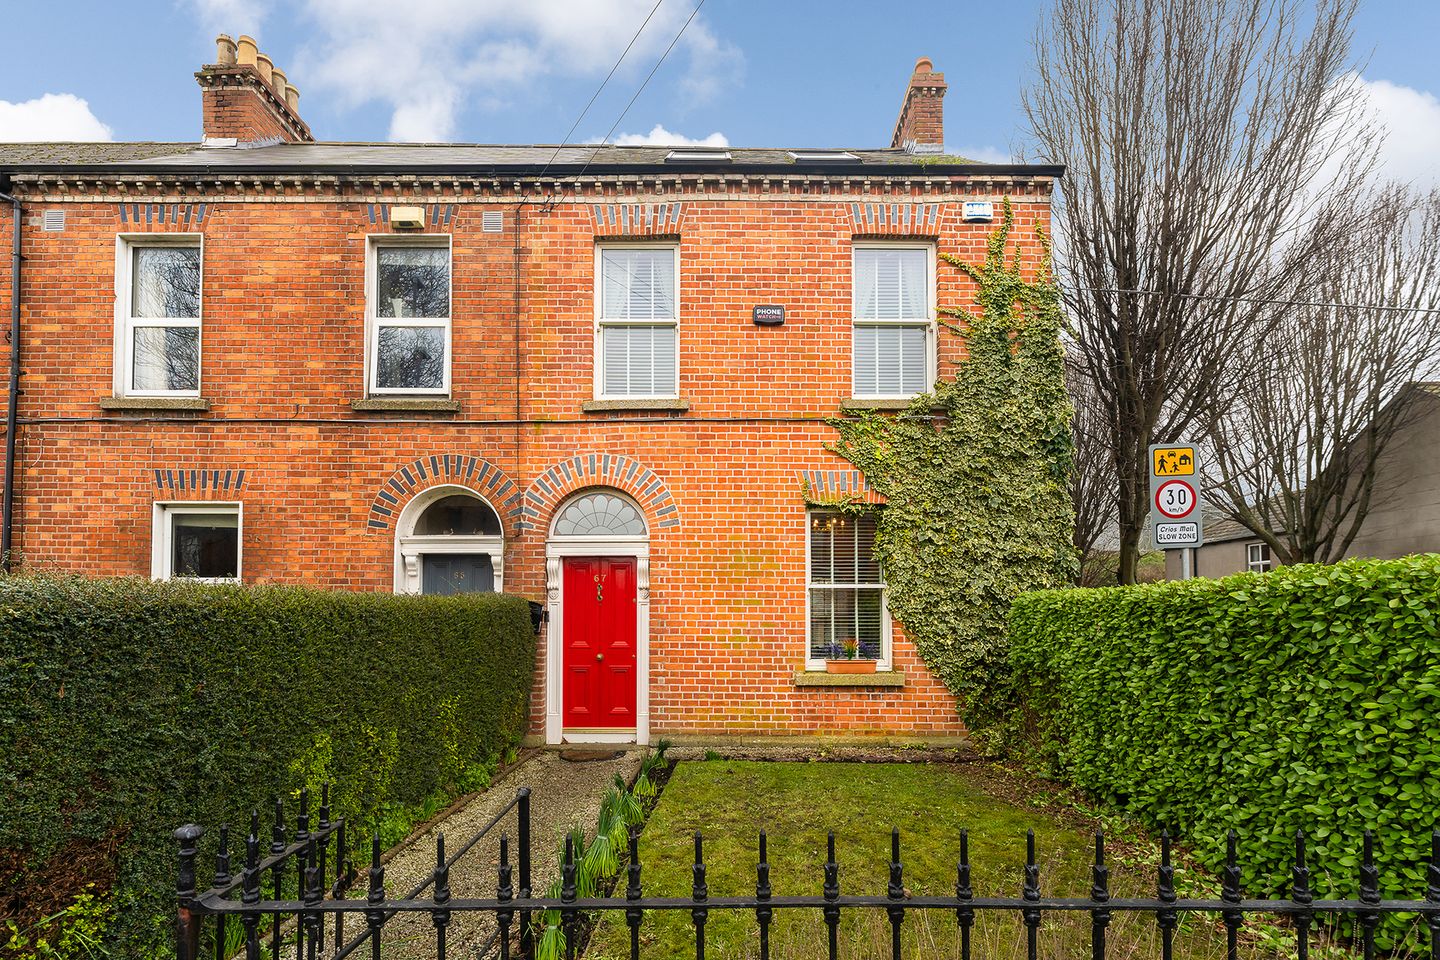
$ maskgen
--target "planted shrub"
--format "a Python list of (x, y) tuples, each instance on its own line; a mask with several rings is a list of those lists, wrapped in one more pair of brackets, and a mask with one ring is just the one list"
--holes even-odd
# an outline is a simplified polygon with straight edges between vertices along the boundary
[[(1355, 895), (1363, 830), (1374, 829), (1384, 896), (1407, 899), (1423, 896), (1430, 837), (1440, 807), (1440, 554), (1389, 561), (1351, 561), (1332, 566), (1293, 566), (1272, 573), (1131, 587), (1036, 592), (1020, 596), (1010, 614), (1010, 658), (1019, 701), (1030, 716), (1028, 747), (1059, 774), (1109, 804), (1180, 832), (1211, 867), (1220, 864), (1228, 828), (1240, 832), (1247, 888), (1255, 894), (1286, 892), (1296, 829), (1309, 836), (1316, 898)], [(1386, 927), (1392, 942), (1401, 928)]]
[(534, 636), (526, 601), (490, 594), (418, 597), (186, 583), (17, 577), (0, 580), (0, 792), (6, 804), (0, 819), (0, 913), (25, 923), (61, 910), (93, 881), (115, 911), (106, 938), (120, 956), (151, 956), (168, 949), (175, 856), (170, 831), (187, 820), (204, 824), (211, 844), (221, 823), (241, 824), (280, 795), (291, 805), (299, 788), (333, 780), (332, 813), (372, 829), (403, 819), (406, 808), (484, 784), (497, 757), (523, 734), (534, 661)]

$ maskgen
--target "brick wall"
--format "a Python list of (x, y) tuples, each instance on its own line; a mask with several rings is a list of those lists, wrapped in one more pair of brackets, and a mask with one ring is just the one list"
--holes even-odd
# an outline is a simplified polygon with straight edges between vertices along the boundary
[[(394, 588), (394, 516), (409, 498), (437, 483), (462, 482), (488, 494), (505, 520), (505, 589), (539, 600), (545, 598), (545, 532), (562, 493), (543, 481), (551, 467), (575, 489), (601, 480), (631, 492), (646, 509), (651, 538), (651, 734), (874, 733), (955, 734), (962, 732), (951, 696), (926, 671), (897, 627), (893, 660), (906, 676), (904, 688), (829, 689), (794, 686), (806, 646), (804, 475), (849, 468), (822, 448), (834, 433), (824, 422), (850, 393), (850, 249), (855, 236), (933, 236), (943, 251), (979, 260), (990, 227), (960, 222), (960, 198), (996, 195), (977, 185), (942, 196), (836, 196), (590, 198), (522, 214), (520, 336), (515, 340), (514, 203), (502, 204), (504, 233), (483, 233), (480, 214), (495, 203), (399, 197), (425, 206), (427, 231), (450, 233), (453, 246), (453, 382), (459, 413), (361, 413), (350, 406), (363, 395), (365, 237), (389, 232), (381, 196), (351, 200), (316, 196), (219, 197), (171, 202), (34, 200), (30, 212), (63, 205), (69, 216), (61, 234), (27, 230), (24, 367), (17, 542), (27, 564), (99, 575), (149, 575), (153, 503), (172, 500), (238, 500), (244, 504), (243, 579), (371, 590)], [(102, 411), (98, 401), (112, 395), (117, 234), (190, 231), (204, 235), (202, 395), (211, 403), (206, 412), (125, 414)], [(597, 237), (644, 234), (646, 220), (681, 238), (680, 389), (689, 411), (582, 413), (592, 396), (594, 246)], [(1042, 255), (1032, 230), (1049, 216), (1044, 185), (1018, 190), (1017, 234), (1032, 267)], [(965, 306), (974, 292), (954, 270), (939, 270), (938, 303)], [(756, 327), (749, 314), (757, 302), (787, 305), (784, 327)], [(655, 204), (682, 203), (677, 223), (655, 224)], [(964, 348), (941, 333), (941, 375)]]

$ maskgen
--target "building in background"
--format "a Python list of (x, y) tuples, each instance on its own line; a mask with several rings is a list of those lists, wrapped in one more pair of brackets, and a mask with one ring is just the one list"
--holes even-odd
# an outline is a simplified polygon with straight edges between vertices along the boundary
[[(1378, 462), (1371, 505), (1354, 540), (1346, 552), (1346, 558), (1395, 558), (1414, 554), (1440, 552), (1440, 383), (1418, 382), (1404, 388), (1414, 394), (1412, 416), (1394, 436)], [(1241, 524), (1227, 518), (1210, 515), (1205, 522), (1205, 545), (1192, 551), (1196, 576), (1219, 577), (1241, 572), (1266, 572), (1275, 566), (1269, 546)], [(1166, 579), (1182, 578), (1181, 550), (1167, 550), (1166, 555)]]

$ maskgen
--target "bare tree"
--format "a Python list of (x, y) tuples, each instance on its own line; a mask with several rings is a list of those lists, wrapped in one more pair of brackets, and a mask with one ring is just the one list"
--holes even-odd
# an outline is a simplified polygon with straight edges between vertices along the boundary
[(1356, 188), (1373, 162), (1373, 130), (1361, 121), (1358, 86), (1336, 82), (1349, 67), (1351, 26), (1356, 0), (1277, 0), (1055, 0), (1036, 36), (1036, 78), (1023, 97), (1039, 160), (1068, 166), (1056, 212), (1057, 266), (1077, 332), (1076, 355), (1098, 392), (1116, 472), (1120, 582), (1134, 583), (1147, 506), (1147, 446), (1185, 439), (1248, 385), (1262, 362), (1266, 313), (1253, 300), (1294, 289), (1297, 272), (1343, 228), (1315, 229), (1307, 215), (1324, 197)]
[(1345, 555), (1378, 495), (1377, 468), (1392, 439), (1412, 419), (1419, 394), (1408, 385), (1434, 371), (1440, 349), (1440, 289), (1440, 190), (1424, 194), (1402, 185), (1388, 185), (1358, 203), (1363, 211), (1357, 219), (1351, 202), (1332, 211), (1347, 226), (1347, 238), (1324, 248), (1308, 265), (1293, 298), (1346, 306), (1287, 306), (1277, 313), (1273, 367), (1254, 382), (1239, 403), (1218, 416), (1211, 434), (1216, 477), (1210, 483), (1216, 505), (1268, 543), (1274, 556), (1283, 563), (1337, 561)]
[(1071, 422), (1074, 448), (1070, 487), (1075, 513), (1074, 544), (1081, 558), (1082, 583), (1091, 581), (1086, 575), (1102, 540), (1115, 523), (1117, 485), (1115, 481), (1114, 460), (1110, 453), (1106, 413), (1094, 384), (1090, 380), (1086, 368), (1071, 356), (1067, 361), (1067, 387), (1075, 411)]

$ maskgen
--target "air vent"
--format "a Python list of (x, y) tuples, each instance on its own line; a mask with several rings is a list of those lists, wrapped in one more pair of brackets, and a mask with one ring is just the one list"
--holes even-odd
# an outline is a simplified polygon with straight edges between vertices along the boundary
[(665, 162), (669, 163), (702, 162), (729, 162), (732, 158), (730, 152), (723, 150), (673, 150), (665, 157)]
[(486, 233), (498, 233), (503, 232), (503, 212), (498, 210), (493, 211), (486, 211), (482, 213), (482, 231)]
[(791, 158), (797, 162), (821, 162), (850, 161), (859, 159), (853, 153), (842, 151), (790, 151)]
[(66, 214), (64, 210), (53, 209), (44, 211), (42, 222), (42, 230), (49, 232), (62, 232), (65, 228)]

